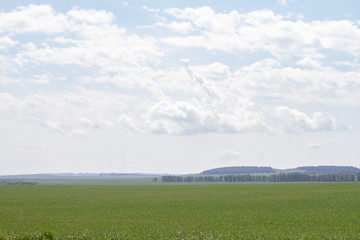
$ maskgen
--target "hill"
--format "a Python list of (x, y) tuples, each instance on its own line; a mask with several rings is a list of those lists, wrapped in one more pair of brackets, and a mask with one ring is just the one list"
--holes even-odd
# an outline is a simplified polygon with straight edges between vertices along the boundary
[(281, 170), (270, 167), (246, 166), (232, 166), (230, 167), (224, 167), (211, 169), (203, 171), (201, 174), (206, 175), (226, 175), (249, 174), (264, 174), (285, 172), (304, 172), (312, 174), (331, 173), (355, 173), (360, 172), (360, 169), (352, 166), (303, 166), (292, 169), (285, 169)]
[(275, 170), (271, 167), (267, 167), (247, 166), (234, 166), (232, 167), (226, 167), (218, 168), (207, 170), (202, 172), (202, 174), (207, 175), (218, 175), (237, 174), (262, 174), (275, 173)]

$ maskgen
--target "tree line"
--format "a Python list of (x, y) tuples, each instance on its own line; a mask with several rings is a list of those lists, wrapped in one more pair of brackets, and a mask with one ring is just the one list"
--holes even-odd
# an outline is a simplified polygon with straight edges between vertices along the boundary
[(28, 181), (24, 181), (21, 180), (17, 181), (0, 181), (0, 185), (35, 185), (39, 183), (31, 181), (30, 182)]
[(297, 167), (296, 170), (309, 172), (314, 173), (355, 173), (360, 171), (360, 169), (352, 166), (304, 166), (302, 167)]
[(266, 175), (252, 175), (248, 174), (242, 175), (229, 175), (207, 176), (176, 176), (172, 175), (162, 176), (161, 179), (162, 182), (351, 182), (360, 181), (360, 172), (354, 173), (338, 173), (316, 174), (312, 174), (297, 172), (291, 173), (285, 173)]

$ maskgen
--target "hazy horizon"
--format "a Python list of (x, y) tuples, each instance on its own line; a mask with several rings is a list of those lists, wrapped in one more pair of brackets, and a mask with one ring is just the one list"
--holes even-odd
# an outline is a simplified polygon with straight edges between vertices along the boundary
[(3, 2), (0, 12), (0, 175), (47, 173), (98, 173), (109, 172), (132, 173), (195, 173), (214, 168), (230, 166), (268, 166), (278, 169), (326, 165), (360, 167), (360, 18), (358, 1), (300, 1), (296, 0), (246, 1), (140, 1), (53, 1), (37, 0), (30, 4), (25, 0)]
[[(284, 168), (282, 169), (278, 168), (274, 168), (270, 166), (238, 166), (233, 165), (229, 166), (221, 167), (210, 169), (205, 169), (199, 172), (188, 172), (178, 173), (174, 174), (170, 172), (161, 172), (163, 173), (157, 172), (42, 172), (36, 173), (20, 174), (0, 175), (0, 177), (9, 176), (22, 176), (45, 175), (68, 176), (66, 177), (73, 176), (97, 176), (101, 175), (108, 176), (128, 176), (126, 175), (133, 176), (139, 176), (147, 177), (151, 176), (174, 175), (200, 174), (207, 171), (211, 170), (220, 169), (224, 169), (242, 167), (269, 167), (275, 170), (281, 171), (294, 170), (298, 168), (309, 167), (355, 167), (353, 166), (343, 166), (337, 165), (339, 166), (331, 165), (309, 166), (300, 166), (293, 168)], [(259, 172), (257, 174), (267, 174), (265, 173)], [(319, 172), (328, 173), (323, 170)], [(219, 174), (222, 175), (232, 175), (230, 174)], [(245, 173), (238, 173), (241, 174), (247, 174)], [(214, 175), (219, 175), (218, 173)], [(336, 170), (339, 172), (340, 170)]]

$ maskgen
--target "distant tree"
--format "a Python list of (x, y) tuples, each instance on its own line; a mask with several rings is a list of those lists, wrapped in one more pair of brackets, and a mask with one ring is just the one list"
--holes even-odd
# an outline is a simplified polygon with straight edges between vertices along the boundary
[(299, 167), (295, 169), (297, 170), (310, 172), (317, 173), (355, 173), (360, 171), (360, 169), (352, 166), (302, 166), (304, 167)]

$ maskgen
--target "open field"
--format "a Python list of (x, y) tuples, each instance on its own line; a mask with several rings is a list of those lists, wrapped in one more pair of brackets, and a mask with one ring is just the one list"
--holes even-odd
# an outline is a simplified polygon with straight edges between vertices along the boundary
[[(0, 176), (0, 183), (6, 184), (10, 183), (25, 182), (29, 183), (33, 182), (37, 184), (46, 185), (143, 185), (152, 184), (153, 176), (125, 175), (127, 176), (95, 175), (86, 175), (82, 176), (76, 175), (60, 175), (42, 174), (34, 175), (20, 175), (4, 176)], [(160, 179), (160, 175), (156, 177)]]
[(169, 184), (155, 183), (146, 185), (38, 185), (28, 186), (0, 185), (0, 236), (20, 236), (25, 233), (35, 235), (45, 231), (51, 231), (56, 238), (66, 238), (75, 237), (84, 239), (91, 238), (148, 239), (300, 239), (360, 239), (360, 183), (304, 183), (282, 184)]

